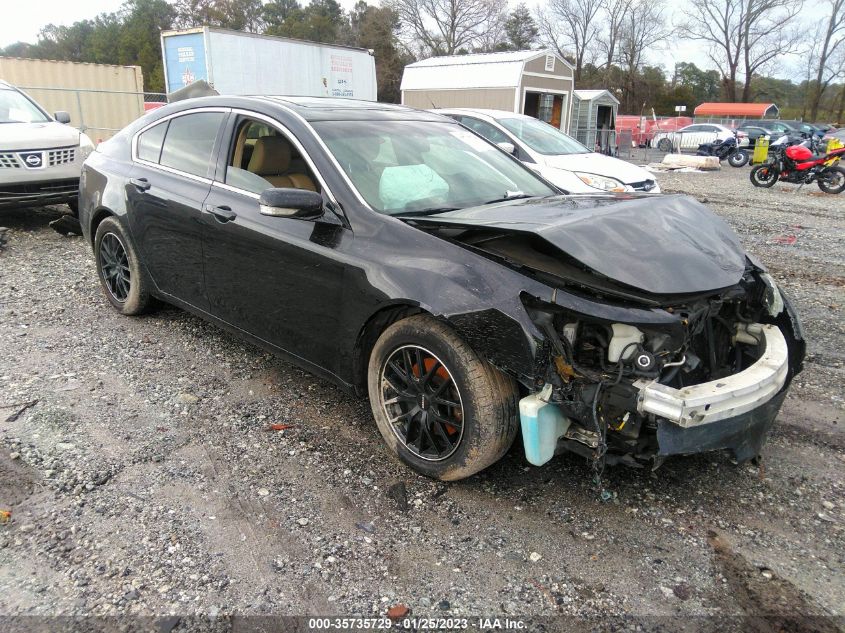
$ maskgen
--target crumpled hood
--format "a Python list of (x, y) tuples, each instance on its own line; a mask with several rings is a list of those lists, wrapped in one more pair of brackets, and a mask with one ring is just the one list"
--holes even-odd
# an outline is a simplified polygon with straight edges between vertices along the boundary
[(648, 180), (655, 180), (654, 175), (642, 168), (625, 161), (598, 153), (589, 153), (585, 154), (557, 155), (543, 157), (545, 164), (550, 167), (572, 171), (599, 175), (614, 178), (626, 184), (636, 183)]
[(726, 223), (693, 197), (674, 195), (648, 196), (620, 194), (616, 196), (567, 196), (543, 199), (523, 200), (458, 210), (431, 216), (413, 217), (413, 221), (423, 224), (536, 234), (565, 254), (601, 275), (620, 283), (649, 293), (670, 295), (703, 292), (729, 287), (739, 282), (745, 270), (746, 255), (737, 237)]
[(0, 124), (0, 150), (16, 150), (45, 149), (75, 145), (79, 144), (80, 132), (71, 126), (52, 121), (49, 122), (27, 123), (10, 123)]

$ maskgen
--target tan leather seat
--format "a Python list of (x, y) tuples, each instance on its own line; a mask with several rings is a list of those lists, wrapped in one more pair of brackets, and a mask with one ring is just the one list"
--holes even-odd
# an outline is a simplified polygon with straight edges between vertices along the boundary
[(295, 173), (287, 173), (291, 164), (291, 148), (289, 143), (285, 138), (278, 136), (265, 136), (257, 139), (248, 166), (248, 171), (257, 174), (268, 181), (275, 187), (285, 187), (311, 190), (316, 192), (316, 188), (310, 177), (305, 174)]

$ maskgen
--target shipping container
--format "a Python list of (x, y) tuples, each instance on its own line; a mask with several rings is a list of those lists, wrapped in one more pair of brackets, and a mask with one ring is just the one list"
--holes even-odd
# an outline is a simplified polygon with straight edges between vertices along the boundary
[(184, 30), (163, 32), (161, 38), (166, 87), (169, 94), (200, 79), (207, 81), (219, 94), (248, 95), (287, 95), (340, 97), (376, 101), (377, 91), (374, 59), (369, 50), (261, 35), (211, 27)]
[(50, 113), (61, 110), (69, 112), (72, 125), (84, 131), (94, 139), (107, 138), (144, 113), (143, 77), (141, 67), (4, 57), (0, 57), (0, 79), (22, 89)]

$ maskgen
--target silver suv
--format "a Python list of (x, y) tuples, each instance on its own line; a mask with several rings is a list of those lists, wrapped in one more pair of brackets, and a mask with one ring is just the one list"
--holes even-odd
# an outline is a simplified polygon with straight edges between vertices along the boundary
[(70, 118), (68, 112), (58, 111), (52, 117), (29, 96), (5, 82), (0, 81), (0, 208), (35, 206), (67, 203), (76, 214), (80, 174), (83, 162), (94, 148), (91, 138), (68, 125)]

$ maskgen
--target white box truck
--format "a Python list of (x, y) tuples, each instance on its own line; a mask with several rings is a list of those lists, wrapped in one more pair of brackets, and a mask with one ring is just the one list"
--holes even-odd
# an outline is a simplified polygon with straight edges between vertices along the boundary
[(166, 88), (169, 94), (202, 78), (221, 94), (246, 95), (283, 95), (340, 97), (376, 101), (377, 89), (374, 58), (370, 50), (262, 35), (205, 26), (186, 30), (163, 31), (161, 40)]

